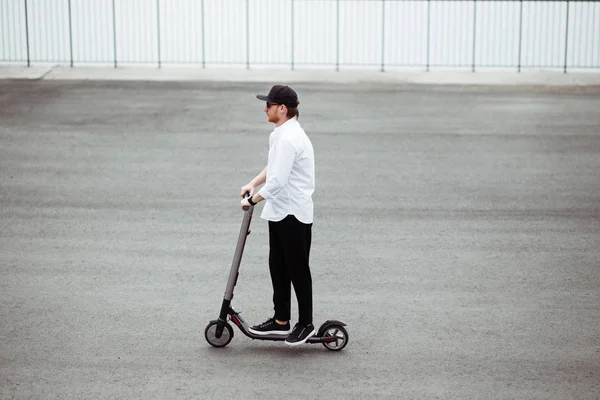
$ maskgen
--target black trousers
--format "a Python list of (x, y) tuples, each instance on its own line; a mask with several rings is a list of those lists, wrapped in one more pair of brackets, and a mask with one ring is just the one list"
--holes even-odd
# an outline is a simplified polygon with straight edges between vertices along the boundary
[(299, 221), (291, 214), (282, 220), (277, 222), (269, 221), (269, 265), (274, 294), (273, 295), (275, 318), (282, 321), (287, 321), (291, 319), (291, 285), (293, 285), (298, 303), (299, 318), (297, 323), (304, 324), (309, 324), (313, 322), (312, 281), (309, 264), (310, 251), (312, 234), (312, 224), (305, 224)]

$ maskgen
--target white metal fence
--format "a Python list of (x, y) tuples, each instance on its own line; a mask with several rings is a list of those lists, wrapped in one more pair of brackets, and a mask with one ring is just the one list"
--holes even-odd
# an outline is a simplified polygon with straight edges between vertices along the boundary
[(531, 68), (600, 68), (600, 1), (447, 0), (72, 0), (0, 0), (0, 62), (33, 63), (59, 63), (73, 66), (81, 64), (151, 64), (159, 67), (164, 64), (197, 64), (202, 66), (236, 64), (249, 68), (255, 65), (269, 65), (293, 68), (311, 65), (327, 66), (338, 69), (348, 66), (373, 67), (383, 69), (397, 67), (418, 67), (427, 69), (441, 67), (477, 69), (486, 67)]

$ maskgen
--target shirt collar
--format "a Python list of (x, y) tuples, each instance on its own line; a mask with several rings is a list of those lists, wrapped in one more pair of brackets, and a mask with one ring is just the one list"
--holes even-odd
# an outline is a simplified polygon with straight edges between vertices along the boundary
[(297, 123), (297, 121), (295, 117), (288, 119), (287, 121), (278, 127), (276, 127), (273, 131), (277, 133), (282, 131), (286, 127), (288, 127), (292, 125)]

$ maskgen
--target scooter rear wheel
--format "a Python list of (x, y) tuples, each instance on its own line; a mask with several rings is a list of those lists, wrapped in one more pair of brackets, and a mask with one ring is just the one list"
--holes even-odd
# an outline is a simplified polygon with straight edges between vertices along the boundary
[(349, 336), (347, 331), (344, 327), (340, 325), (335, 324), (327, 326), (321, 333), (320, 336), (324, 339), (322, 343), (324, 347), (331, 351), (338, 351), (343, 349), (347, 344), (349, 340)]
[(234, 335), (233, 329), (229, 323), (225, 323), (224, 329), (220, 338), (216, 337), (217, 322), (218, 321), (214, 320), (209, 322), (205, 329), (205, 338), (209, 344), (215, 347), (224, 347), (230, 343)]

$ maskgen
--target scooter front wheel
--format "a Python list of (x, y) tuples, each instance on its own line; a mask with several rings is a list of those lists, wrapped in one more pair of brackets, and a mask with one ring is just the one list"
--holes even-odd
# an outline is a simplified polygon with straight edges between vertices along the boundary
[(209, 322), (205, 329), (205, 338), (209, 344), (215, 347), (224, 347), (230, 343), (234, 335), (233, 329), (229, 323), (225, 323), (224, 329), (220, 338), (216, 338), (217, 320), (214, 320)]
[(322, 338), (322, 343), (324, 347), (331, 351), (337, 351), (341, 350), (348, 344), (349, 336), (347, 331), (342, 325), (333, 324), (328, 326), (319, 333)]

